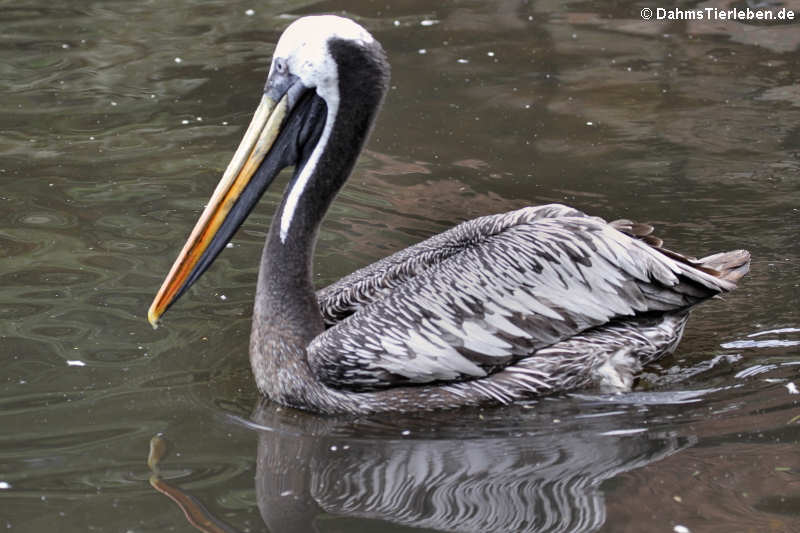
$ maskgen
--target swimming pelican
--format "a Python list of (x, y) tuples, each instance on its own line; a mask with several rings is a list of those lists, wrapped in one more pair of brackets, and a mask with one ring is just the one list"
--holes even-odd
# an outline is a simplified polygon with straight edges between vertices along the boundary
[(563, 205), (546, 205), (473, 219), (359, 270), (315, 294), (311, 261), (320, 224), (331, 202), (348, 177), (368, 135), (389, 83), (389, 67), (382, 46), (359, 24), (333, 15), (299, 18), (286, 29), (277, 43), (260, 103), (237, 151), (149, 309), (148, 318), (152, 325), (209, 267), (282, 168), (296, 167), (270, 227), (261, 260), (252, 321), (250, 360), (258, 390), (280, 404), (323, 413), (358, 413), (429, 410), (471, 405), (506, 404), (518, 399), (591, 385), (625, 389), (642, 366), (674, 350), (680, 339), (691, 305), (732, 289), (749, 268), (749, 252), (738, 250), (694, 260), (663, 249), (649, 226), (624, 220), (609, 223)]

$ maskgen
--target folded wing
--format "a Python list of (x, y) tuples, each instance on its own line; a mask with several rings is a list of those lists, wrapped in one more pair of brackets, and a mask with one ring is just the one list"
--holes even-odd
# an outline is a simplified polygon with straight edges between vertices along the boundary
[(320, 303), (333, 310), (326, 319), (345, 317), (315, 339), (308, 347), (309, 362), (321, 380), (330, 386), (354, 390), (374, 390), (398, 385), (478, 379), (499, 371), (541, 349), (618, 318), (681, 309), (736, 286), (734, 282), (714, 275), (709, 269), (699, 269), (679, 256), (671, 257), (599, 219), (556, 204), (472, 220), (404, 252), (400, 252), (320, 292)]

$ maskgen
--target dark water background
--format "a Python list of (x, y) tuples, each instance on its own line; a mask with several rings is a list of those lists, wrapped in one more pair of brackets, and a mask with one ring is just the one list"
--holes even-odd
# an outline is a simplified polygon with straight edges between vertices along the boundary
[[(0, 481), (0, 529), (22, 532), (194, 531), (178, 507), (149, 485), (148, 442), (162, 432), (170, 445), (161, 463), (161, 481), (201, 503), (222, 530), (289, 532), (294, 531), (675, 531), (800, 531), (800, 395), (792, 393), (800, 383), (800, 243), (800, 24), (726, 22), (647, 22), (638, 14), (649, 2), (389, 1), (256, 2), (249, 1), (89, 2), (0, 0)], [(421, 416), (327, 419), (259, 404), (246, 359), (258, 254), (281, 187), (274, 187), (216, 264), (153, 332), (144, 319), (148, 305), (226, 164), (260, 96), (268, 61), (281, 29), (298, 16), (321, 12), (347, 13), (369, 28), (385, 46), (393, 66), (392, 88), (369, 145), (323, 227), (315, 267), (321, 285), (467, 218), (557, 200), (607, 218), (624, 217), (652, 222), (671, 248), (695, 254), (745, 247), (753, 253), (752, 271), (736, 293), (697, 308), (678, 353), (646, 371), (633, 393), (614, 398), (581, 393), (508, 408)], [(683, 7), (746, 7), (714, 0)], [(800, 11), (797, 1), (779, 4)]]

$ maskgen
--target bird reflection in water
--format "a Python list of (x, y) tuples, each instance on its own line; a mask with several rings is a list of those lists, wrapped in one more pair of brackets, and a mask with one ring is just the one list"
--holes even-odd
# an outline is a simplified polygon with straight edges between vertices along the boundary
[[(261, 516), (269, 531), (283, 533), (328, 531), (332, 516), (377, 520), (401, 526), (443, 531), (518, 532), (594, 532), (605, 523), (606, 511), (601, 483), (618, 475), (651, 464), (692, 444), (689, 438), (643, 431), (635, 434), (625, 431), (631, 424), (631, 417), (601, 416), (578, 419), (573, 423), (555, 424), (540, 402), (535, 410), (519, 409), (494, 418), (490, 411), (467, 411), (456, 419), (444, 412), (386, 418), (326, 418), (299, 413), (263, 399), (247, 425), (258, 433), (258, 454), (256, 462), (256, 497)], [(150, 483), (177, 503), (195, 528), (210, 532), (235, 530), (212, 516), (198, 501), (155, 476)]]
[(168, 447), (167, 441), (160, 433), (151, 438), (150, 447), (147, 463), (151, 471), (149, 482), (151, 486), (159, 492), (167, 496), (175, 502), (183, 512), (188, 522), (197, 529), (206, 533), (237, 533), (237, 530), (212, 515), (199, 500), (162, 479), (160, 468), (160, 461), (166, 456)]

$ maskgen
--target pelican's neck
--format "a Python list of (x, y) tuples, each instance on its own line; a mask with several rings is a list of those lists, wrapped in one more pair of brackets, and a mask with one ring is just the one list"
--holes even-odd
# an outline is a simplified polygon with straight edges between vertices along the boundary
[(306, 360), (306, 347), (325, 328), (314, 291), (312, 261), (318, 230), (328, 208), (349, 175), (368, 135), (388, 84), (388, 70), (380, 48), (378, 62), (374, 56), (376, 50), (358, 48), (345, 41), (331, 40), (329, 46), (338, 67), (338, 92), (324, 96), (327, 109), (326, 123), (318, 142), (306, 160), (298, 166), (272, 222), (261, 260), (251, 334), (251, 361), (259, 388), (273, 398), (291, 404), (314, 379)]

